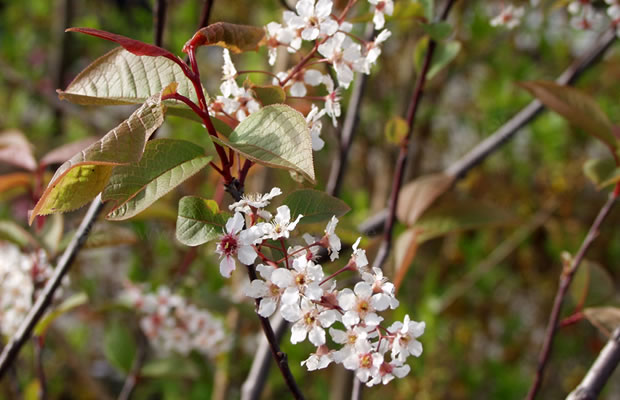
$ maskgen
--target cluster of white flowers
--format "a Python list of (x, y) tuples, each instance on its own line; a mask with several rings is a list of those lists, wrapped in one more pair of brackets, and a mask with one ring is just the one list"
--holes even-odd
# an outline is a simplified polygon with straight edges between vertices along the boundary
[[(10, 243), (0, 241), (0, 331), (3, 335), (10, 336), (14, 334), (32, 306), (35, 299), (47, 280), (53, 274), (53, 268), (48, 262), (46, 253), (42, 250), (32, 253), (22, 253), (18, 247)], [(62, 295), (58, 290), (56, 296)]]
[(511, 4), (502, 7), (501, 12), (491, 20), (490, 24), (495, 27), (499, 26), (503, 26), (511, 30), (520, 25), (520, 24), (525, 12), (524, 7), (516, 7)]
[[(260, 300), (257, 311), (260, 316), (267, 318), (279, 311), (284, 319), (292, 323), (291, 342), (295, 344), (307, 339), (318, 349), (301, 363), (311, 370), (326, 368), (331, 362), (340, 363), (347, 369), (354, 370), (358, 378), (369, 386), (407, 375), (410, 369), (406, 362), (408, 355), (419, 356), (422, 352), (422, 344), (416, 339), (424, 333), (425, 323), (412, 321), (407, 315), (403, 322), (396, 322), (388, 327), (382, 326), (383, 318), (378, 313), (398, 307), (394, 285), (387, 280), (380, 269), (369, 269), (365, 250), (359, 248), (360, 238), (353, 244), (353, 253), (344, 267), (326, 277), (322, 266), (315, 261), (320, 248), (326, 249), (332, 262), (340, 257), (342, 243), (336, 232), (338, 220), (335, 216), (328, 223), (321, 238), (315, 238), (308, 234), (303, 235), (306, 246), (287, 247), (286, 243), (302, 216), (292, 220), (290, 210), (286, 205), (278, 207), (275, 217), (264, 209), (274, 197), (282, 192), (275, 187), (268, 195), (253, 194), (229, 206), (236, 213), (227, 222), (225, 232), (218, 241), (217, 251), (221, 258), (220, 270), (223, 276), (229, 277), (237, 261), (250, 266), (258, 257), (262, 262), (255, 267), (261, 277), (252, 281), (245, 291), (247, 296)], [(345, 271), (357, 271), (362, 279), (352, 288), (338, 289), (334, 278)], [(264, 248), (271, 247), (267, 240), (279, 241), (283, 250), (287, 248), (285, 257), (274, 261), (263, 253)], [(338, 348), (328, 348), (327, 332)]]
[[(273, 22), (266, 25), (266, 44), (269, 56), (269, 65), (275, 65), (278, 47), (286, 48), (291, 54), (301, 51), (304, 42), (310, 42), (314, 45), (307, 55), (296, 65), (287, 71), (281, 71), (274, 74), (273, 84), (282, 87), (289, 97), (306, 97), (309, 87), (323, 86), (326, 95), (311, 99), (320, 101), (323, 105), (322, 109), (314, 105), (307, 118), (312, 135), (312, 150), (319, 151), (325, 143), (319, 136), (321, 128), (320, 118), (327, 114), (335, 126), (341, 113), (339, 88), (348, 88), (354, 77), (354, 72), (369, 74), (371, 68), (376, 62), (381, 52), (381, 45), (392, 34), (387, 29), (383, 29), (385, 23), (385, 15), (392, 15), (394, 8), (393, 0), (368, 0), (374, 14), (373, 20), (376, 30), (382, 29), (373, 41), (365, 41), (352, 34), (353, 25), (345, 20), (349, 9), (345, 9), (339, 17), (333, 16), (333, 0), (300, 0), (296, 3), (295, 12), (286, 10), (283, 14), (283, 23)], [(261, 107), (251, 88), (238, 86), (236, 79), (238, 74), (228, 51), (224, 49), (223, 82), (220, 87), (221, 95), (217, 96), (210, 106), (210, 110), (214, 116), (220, 115), (230, 117), (240, 121)], [(322, 63), (333, 67), (337, 77), (337, 87), (329, 73), (323, 73), (316, 67)]]
[[(590, 30), (600, 26), (606, 17), (601, 9), (594, 6), (595, 0), (569, 0), (567, 6), (567, 10), (571, 17), (570, 22), (571, 26), (577, 29), (584, 30)], [(511, 4), (505, 5), (501, 4), (501, 9), (499, 14), (492, 18), (490, 22), (492, 26), (503, 26), (509, 29), (513, 29), (519, 25), (525, 13), (525, 9), (523, 6), (517, 7)], [(620, 38), (620, 0), (605, 0), (608, 6), (606, 12), (611, 21), (612, 26), (616, 27), (617, 34)], [(539, 6), (540, 0), (530, 0), (530, 5), (533, 7)]]
[(188, 303), (185, 298), (172, 293), (168, 287), (160, 286), (156, 293), (145, 293), (139, 286), (129, 285), (121, 295), (121, 298), (143, 315), (140, 321), (140, 327), (154, 348), (166, 352), (174, 351), (185, 355), (194, 350), (210, 357), (214, 357), (229, 349), (231, 343), (224, 329), (223, 322), (216, 318), (207, 310), (198, 308), (194, 305)]

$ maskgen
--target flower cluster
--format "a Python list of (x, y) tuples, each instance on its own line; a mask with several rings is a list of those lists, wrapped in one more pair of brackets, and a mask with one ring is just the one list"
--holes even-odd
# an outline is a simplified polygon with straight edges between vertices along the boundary
[[(0, 298), (0, 331), (3, 335), (10, 336), (14, 334), (32, 306), (34, 301), (47, 280), (52, 274), (53, 270), (43, 249), (33, 253), (22, 253), (18, 247), (7, 242), (0, 242)], [(59, 290), (55, 296), (62, 295)]]
[[(265, 210), (271, 199), (281, 192), (275, 187), (268, 195), (249, 195), (229, 207), (236, 213), (228, 221), (226, 229), (217, 244), (217, 250), (221, 257), (220, 272), (229, 277), (237, 261), (250, 266), (257, 258), (261, 261), (255, 268), (261, 278), (252, 280), (245, 292), (250, 298), (259, 299), (257, 313), (266, 318), (279, 311), (283, 318), (292, 324), (290, 341), (295, 344), (308, 339), (317, 350), (301, 363), (311, 370), (324, 368), (333, 362), (342, 364), (345, 368), (355, 371), (358, 378), (369, 386), (407, 375), (410, 369), (405, 363), (410, 354), (416, 357), (422, 353), (422, 344), (416, 339), (424, 333), (425, 323), (410, 320), (409, 316), (386, 327), (382, 325), (384, 319), (379, 313), (398, 307), (394, 285), (388, 281), (379, 268), (370, 269), (364, 249), (359, 248), (361, 237), (352, 245), (353, 252), (345, 265), (327, 277), (317, 255), (320, 249), (326, 249), (330, 262), (340, 258), (342, 243), (335, 231), (339, 220), (333, 216), (319, 239), (307, 234), (302, 235), (306, 246), (287, 247), (286, 241), (291, 237), (302, 215), (292, 219), (288, 206), (279, 206), (275, 216)], [(361, 279), (353, 288), (338, 289), (335, 277), (347, 271), (356, 271)], [(286, 254), (278, 259), (271, 259), (263, 250), (274, 246), (271, 241), (280, 242), (280, 247)], [(332, 342), (338, 345), (334, 348), (328, 347)]]
[[(348, 88), (353, 80), (355, 71), (368, 74), (380, 55), (382, 43), (392, 34), (385, 28), (385, 15), (392, 15), (394, 8), (393, 0), (368, 0), (374, 14), (373, 20), (376, 30), (382, 29), (373, 41), (366, 41), (353, 34), (353, 25), (345, 20), (350, 7), (345, 8), (339, 16), (334, 16), (334, 0), (300, 0), (296, 3), (295, 11), (285, 11), (281, 22), (270, 22), (265, 26), (266, 43), (270, 65), (275, 65), (279, 48), (284, 48), (291, 53), (299, 53), (302, 49), (304, 42), (310, 42), (313, 46), (298, 64), (286, 71), (280, 71), (274, 74), (264, 72), (273, 76), (273, 85), (280, 86), (289, 97), (320, 101), (324, 107), (313, 106), (307, 117), (308, 125), (312, 134), (313, 149), (318, 152), (325, 144), (320, 137), (321, 124), (319, 120), (326, 114), (330, 117), (335, 127), (341, 113), (339, 90)], [(224, 58), (222, 82), (220, 88), (221, 94), (211, 102), (210, 111), (213, 116), (222, 118), (233, 124), (244, 119), (262, 106), (253, 91), (251, 82), (247, 79), (242, 87), (238, 85), (236, 78), (240, 75), (232, 62), (228, 50), (224, 50)], [(306, 97), (310, 88), (320, 88), (327, 94), (323, 96)], [(336, 72), (337, 86), (328, 72), (320, 64), (330, 66)]]
[[(566, 8), (570, 16), (570, 23), (572, 27), (582, 30), (590, 30), (601, 25), (605, 18), (603, 11), (599, 8), (595, 7), (595, 0), (571, 0), (566, 2), (567, 6)], [(525, 13), (525, 9), (523, 6), (517, 7), (511, 4), (506, 5), (502, 4), (499, 14), (492, 18), (490, 22), (491, 26), (503, 26), (509, 29), (513, 29), (519, 25)], [(620, 0), (605, 0), (608, 6), (606, 12), (611, 21), (611, 25), (616, 27), (617, 34), (620, 38)], [(529, 0), (532, 7), (538, 6), (540, 0)]]
[(210, 312), (188, 303), (185, 298), (171, 293), (170, 289), (161, 285), (155, 293), (146, 293), (138, 286), (128, 285), (121, 297), (134, 308), (143, 315), (140, 321), (142, 330), (154, 348), (167, 352), (174, 351), (185, 355), (194, 350), (211, 357), (214, 357), (230, 348), (230, 342), (221, 321), (213, 316)]

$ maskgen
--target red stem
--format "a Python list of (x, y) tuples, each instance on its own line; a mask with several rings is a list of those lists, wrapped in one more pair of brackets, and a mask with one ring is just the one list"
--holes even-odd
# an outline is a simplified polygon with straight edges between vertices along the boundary
[(597, 216), (589, 230), (576, 255), (568, 268), (564, 268), (561, 274), (558, 288), (548, 322), (545, 338), (539, 355), (538, 364), (534, 381), (527, 396), (527, 400), (533, 400), (536, 396), (542, 383), (545, 368), (551, 354), (554, 336), (558, 328), (558, 323), (563, 302), (575, 274), (579, 266), (593, 242), (598, 235), (601, 224), (610, 212), (620, 193), (620, 183), (618, 183), (606, 202), (600, 210)]

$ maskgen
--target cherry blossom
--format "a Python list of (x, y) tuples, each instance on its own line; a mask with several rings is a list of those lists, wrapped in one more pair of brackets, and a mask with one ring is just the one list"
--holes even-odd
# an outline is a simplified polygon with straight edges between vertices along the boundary
[(410, 355), (418, 357), (423, 353), (422, 344), (416, 339), (424, 333), (425, 327), (425, 322), (419, 322), (411, 321), (409, 315), (406, 315), (403, 322), (397, 321), (392, 324), (388, 330), (396, 334), (392, 346), (392, 357), (397, 360), (403, 361)]
[(368, 0), (370, 4), (374, 6), (373, 24), (375, 25), (375, 29), (379, 30), (383, 28), (385, 24), (385, 14), (392, 16), (394, 9), (394, 5), (393, 0)]
[(493, 18), (490, 23), (493, 27), (500, 26), (504, 26), (508, 29), (512, 30), (519, 25), (524, 14), (524, 7), (516, 7), (512, 5), (509, 5), (502, 8), (500, 14)]
[(244, 194), (240, 200), (230, 205), (228, 208), (236, 213), (243, 213), (247, 215), (252, 215), (254, 212), (259, 211), (269, 205), (271, 200), (282, 193), (280, 188), (274, 186), (269, 193), (265, 194), (256, 193)]
[(255, 229), (242, 230), (245, 223), (245, 219), (241, 213), (235, 213), (235, 215), (227, 221), (225, 228), (226, 232), (220, 239), (216, 248), (216, 253), (220, 255), (221, 259), (220, 266), (220, 273), (226, 278), (230, 277), (236, 265), (235, 261), (233, 257), (237, 257), (242, 264), (249, 265), (253, 263), (257, 255), (255, 250), (251, 245), (260, 237), (260, 232)]
[(305, 340), (307, 335), (310, 342), (316, 346), (325, 345), (326, 336), (324, 328), (328, 328), (337, 320), (338, 316), (337, 311), (326, 309), (317, 305), (306, 299), (302, 299), (300, 304), (287, 304), (282, 307), (282, 314), (283, 318), (290, 322), (294, 322), (291, 331), (291, 343), (295, 344)]
[(297, 303), (302, 295), (311, 300), (319, 300), (323, 294), (323, 289), (318, 285), (324, 276), (321, 265), (315, 264), (304, 255), (293, 260), (292, 269), (280, 268), (276, 269), (272, 275), (272, 279), (275, 284), (281, 288), (285, 289), (282, 299), (283, 304), (293, 304)]
[(261, 264), (259, 264), (256, 268), (264, 280), (258, 279), (253, 280), (248, 288), (246, 288), (245, 294), (250, 297), (262, 299), (259, 306), (258, 314), (266, 318), (271, 316), (276, 310), (280, 302), (281, 297), (284, 292), (285, 288), (277, 285), (272, 281), (272, 276), (276, 268), (272, 266)]
[(382, 269), (376, 268), (372, 268), (373, 273), (363, 272), (361, 273), (362, 279), (366, 282), (371, 285), (373, 293), (379, 296), (384, 296), (386, 301), (389, 303), (389, 308), (394, 309), (398, 307), (399, 303), (395, 296), (395, 289), (394, 284), (388, 281), (386, 277), (384, 277)]
[(354, 287), (353, 291), (347, 288), (342, 290), (339, 294), (338, 301), (341, 308), (346, 311), (342, 318), (344, 324), (350, 326), (360, 323), (370, 326), (375, 326), (379, 324), (383, 318), (377, 315), (375, 311), (382, 311), (388, 308), (390, 303), (386, 296), (379, 294), (373, 294), (372, 286), (365, 282), (358, 282)]
[(325, 230), (325, 234), (321, 241), (323, 246), (327, 248), (330, 255), (330, 260), (333, 261), (339, 257), (339, 252), (341, 248), (341, 242), (339, 237), (335, 233), (335, 229), (338, 223), (338, 220), (334, 215), (329, 222)]
[(294, 230), (296, 226), (303, 216), (300, 213), (294, 221), (291, 221), (290, 211), (289, 207), (284, 205), (277, 208), (277, 213), (270, 224), (264, 225), (262, 227), (265, 231), (265, 237), (275, 240), (282, 238), (287, 238), (290, 236), (290, 232)]
[(333, 4), (332, 0), (319, 0), (315, 4), (315, 0), (299, 0), (296, 5), (297, 16), (293, 13), (285, 15), (285, 19), (288, 25), (296, 29), (301, 29), (301, 39), (311, 41), (317, 39), (319, 35), (330, 36), (334, 34), (338, 29), (338, 23), (330, 17)]
[(360, 236), (352, 246), (353, 252), (351, 258), (350, 263), (354, 264), (354, 267), (358, 269), (363, 271), (368, 265), (368, 261), (365, 250), (358, 247), (361, 240)]
[(347, 89), (354, 77), (353, 71), (364, 71), (365, 59), (361, 53), (361, 46), (353, 42), (351, 38), (341, 32), (338, 32), (318, 47), (319, 53), (325, 57), (332, 65), (336, 72), (339, 85)]
[(306, 122), (310, 131), (312, 143), (312, 147), (313, 151), (317, 151), (321, 150), (324, 146), (325, 142), (321, 139), (320, 135), (322, 127), (322, 123), (320, 120), (326, 113), (325, 109), (319, 111), (319, 108), (313, 104), (311, 110), (306, 117)]

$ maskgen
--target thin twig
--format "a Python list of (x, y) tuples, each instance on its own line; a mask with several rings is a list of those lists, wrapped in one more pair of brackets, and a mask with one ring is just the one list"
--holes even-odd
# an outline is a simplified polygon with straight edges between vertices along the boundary
[(604, 386), (611, 376), (620, 361), (620, 327), (617, 327), (613, 333), (582, 381), (574, 391), (569, 394), (566, 400), (593, 400), (597, 398)]
[[(299, 388), (290, 370), (286, 354), (280, 350), (278, 337), (277, 338), (268, 318), (263, 317), (259, 315), (259, 318), (266, 338), (270, 346), (271, 352), (291, 393), (296, 400), (305, 399)], [(253, 264), (248, 267), (248, 274), (251, 282), (257, 279), (256, 270)], [(256, 309), (259, 309), (261, 298), (256, 299)]]
[(205, 0), (203, 6), (201, 13), (201, 17), (199, 22), (198, 29), (205, 27), (209, 24), (210, 17), (212, 12), (214, 1), (215, 0)]
[(167, 9), (167, 0), (157, 0), (154, 8), (153, 13), (154, 39), (154, 43), (156, 46), (163, 47), (163, 37), (165, 28)]
[(78, 252), (86, 241), (88, 235), (96, 219), (103, 207), (101, 200), (101, 195), (98, 195), (91, 204), (88, 210), (70, 243), (60, 258), (52, 276), (47, 282), (44, 288), (26, 317), (22, 322), (18, 330), (11, 338), (0, 354), (0, 380), (4, 376), (18, 354), (23, 345), (27, 342), (31, 335), (33, 330), (51, 303), (55, 292), (60, 285), (63, 278), (67, 273)]
[[(477, 145), (470, 151), (447, 168), (444, 173), (455, 178), (455, 182), (463, 177), (472, 169), (481, 163), (515, 135), (520, 129), (528, 124), (544, 110), (544, 106), (538, 99), (531, 102), (497, 130)], [(575, 61), (556, 79), (557, 84), (570, 85), (580, 77), (583, 72), (596, 63), (613, 43), (616, 39), (615, 30), (611, 29), (604, 33), (593, 47), (584, 55)], [(359, 230), (368, 235), (377, 235), (383, 232), (388, 213), (386, 208), (361, 224)]]
[(612, 209), (620, 193), (620, 182), (609, 196), (606, 203), (604, 204), (589, 230), (576, 255), (571, 261), (570, 266), (564, 268), (560, 276), (560, 281), (548, 323), (544, 340), (539, 356), (538, 364), (534, 381), (527, 396), (527, 400), (531, 400), (535, 398), (541, 385), (545, 368), (552, 350), (553, 340), (558, 327), (558, 323), (564, 298), (569, 288), (573, 278), (579, 266), (596, 237), (598, 236), (601, 225)]
[[(430, 40), (426, 54), (424, 59), (422, 68), (416, 80), (407, 111), (408, 134), (401, 142), (393, 179), (391, 193), (390, 202), (386, 219), (384, 225), (384, 235), (376, 256), (373, 262), (373, 268), (382, 268), (386, 261), (391, 250), (393, 238), (393, 229), (396, 217), (396, 210), (398, 202), (398, 198), (402, 187), (404, 174), (407, 163), (408, 154), (412, 143), (414, 127), (416, 120), (417, 111), (423, 95), (427, 76), (437, 44), (436, 40)], [(363, 388), (362, 382), (354, 376), (351, 397), (352, 400), (359, 400), (362, 398)], [(446, 0), (444, 7), (438, 19), (440, 21), (444, 21), (447, 17), (456, 0)]]
[[(407, 157), (412, 140), (417, 112), (421, 100), (423, 96), (427, 74), (430, 68), (433, 55), (437, 46), (437, 42), (431, 39), (424, 59), (423, 66), (417, 78), (414, 89), (412, 93), (407, 112), (407, 121), (409, 129), (407, 136), (401, 142), (393, 179), (389, 210), (384, 227), (384, 236), (376, 257), (373, 263), (373, 267), (382, 268), (387, 259), (391, 249), (393, 237), (393, 228), (395, 220), (399, 194), (402, 187), (403, 180), (403, 176), (407, 162)], [(445, 20), (456, 0), (447, 0), (445, 4), (444, 8), (439, 17), (439, 21)]]

